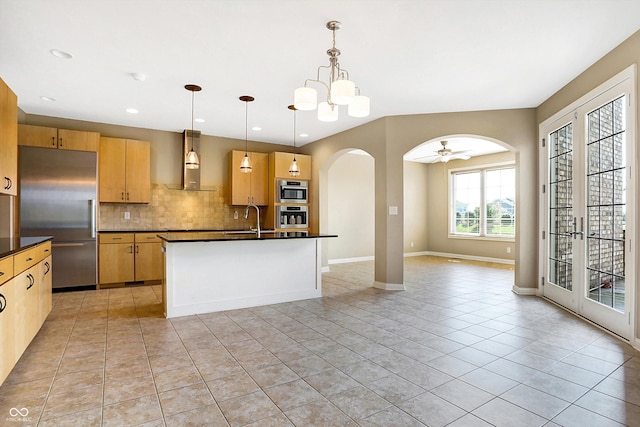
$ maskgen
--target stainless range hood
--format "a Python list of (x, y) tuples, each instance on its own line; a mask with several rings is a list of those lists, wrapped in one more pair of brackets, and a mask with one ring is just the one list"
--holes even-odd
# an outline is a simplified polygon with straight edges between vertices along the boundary
[[(187, 190), (200, 190), (200, 168), (196, 169), (187, 169), (185, 163), (186, 156), (192, 148), (199, 156), (202, 159), (200, 148), (200, 139), (201, 131), (184, 130), (183, 135), (183, 149), (181, 162), (182, 168), (182, 189)], [(191, 137), (193, 132), (193, 138)]]

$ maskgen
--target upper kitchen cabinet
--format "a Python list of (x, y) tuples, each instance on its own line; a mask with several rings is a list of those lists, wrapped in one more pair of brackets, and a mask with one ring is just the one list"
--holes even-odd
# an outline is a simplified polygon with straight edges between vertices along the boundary
[(1, 78), (0, 80), (0, 180), (0, 194), (17, 195), (17, 142), (18, 116), (17, 97)]
[(96, 132), (89, 132), (28, 125), (20, 124), (18, 135), (18, 145), (34, 146), (57, 149), (84, 151), (90, 151), (94, 152), (98, 151), (100, 135)]
[(149, 203), (151, 198), (150, 191), (150, 143), (146, 141), (101, 137), (99, 147), (99, 202), (128, 203)]
[(251, 161), (252, 168), (252, 172), (248, 173), (244, 173), (240, 171), (240, 164), (245, 155), (244, 151), (233, 150), (230, 154), (230, 159), (229, 170), (230, 180), (229, 205), (246, 205), (252, 203), (259, 206), (266, 206), (268, 203), (268, 193), (269, 155), (265, 153), (249, 152), (248, 155)]
[(294, 178), (290, 176), (289, 169), (294, 157), (294, 153), (280, 152), (275, 152), (270, 154), (270, 168), (272, 168), (274, 178), (279, 179), (288, 179), (311, 180), (311, 156), (300, 154), (295, 154), (296, 161), (299, 167), (300, 175)]

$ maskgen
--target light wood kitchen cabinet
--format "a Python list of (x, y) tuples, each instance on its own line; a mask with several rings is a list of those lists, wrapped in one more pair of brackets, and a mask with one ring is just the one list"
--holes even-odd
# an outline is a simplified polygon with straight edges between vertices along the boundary
[(229, 174), (230, 178), (229, 205), (246, 205), (250, 203), (260, 206), (266, 206), (268, 202), (269, 155), (266, 153), (249, 152), (248, 155), (251, 161), (252, 167), (252, 172), (248, 173), (244, 173), (240, 171), (240, 164), (245, 155), (244, 151), (233, 150), (230, 154)]
[(52, 273), (51, 269), (52, 265), (52, 256), (50, 255), (39, 263), (39, 277), (40, 281), (39, 304), (39, 314), (40, 324), (44, 323), (52, 308)]
[(17, 144), (18, 114), (17, 97), (1, 78), (0, 80), (0, 183), (0, 194), (17, 195)]
[(105, 285), (119, 283), (159, 280), (163, 279), (162, 246), (161, 241), (154, 232), (146, 233), (104, 233), (99, 235), (99, 285)]
[(150, 143), (146, 141), (101, 137), (100, 141), (99, 156), (99, 202), (128, 203), (149, 203), (151, 198), (150, 183)]
[(0, 259), (0, 315), (0, 334), (2, 341), (0, 348), (0, 386), (41, 327), (51, 310), (52, 304), (51, 259), (51, 242), (47, 241), (38, 245), (4, 258)]
[(134, 281), (135, 277), (134, 265), (134, 237), (133, 233), (99, 234), (99, 284), (120, 283)]
[[(6, 378), (17, 361), (15, 348), (16, 332), (16, 316), (17, 302), (15, 298), (15, 286), (16, 282), (13, 278), (0, 285), (0, 335), (2, 338), (2, 345), (0, 345), (0, 386)], [(11, 261), (13, 257), (9, 257)]]
[(269, 166), (273, 172), (272, 176), (277, 179), (311, 180), (311, 155), (295, 154), (296, 161), (299, 167), (300, 173), (299, 177), (291, 177), (289, 173), (289, 169), (294, 157), (294, 153), (280, 152), (274, 152), (269, 155)]
[(34, 146), (47, 148), (97, 152), (100, 138), (100, 134), (96, 132), (92, 132), (62, 129), (39, 126), (20, 124), (18, 134), (18, 144), (26, 146)]
[(139, 281), (162, 280), (164, 273), (163, 269), (162, 248), (162, 241), (157, 237), (157, 233), (135, 233), (135, 280)]
[(39, 264), (26, 270), (19, 274), (13, 279), (15, 283), (16, 318), (15, 331), (16, 336), (14, 348), (17, 361), (35, 336), (41, 326), (40, 319), (40, 308), (39, 299), (40, 295)]

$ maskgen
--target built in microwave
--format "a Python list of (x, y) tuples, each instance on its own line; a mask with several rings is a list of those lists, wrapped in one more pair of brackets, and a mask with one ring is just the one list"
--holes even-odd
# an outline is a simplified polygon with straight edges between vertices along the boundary
[(308, 181), (286, 180), (277, 180), (278, 196), (278, 203), (308, 203)]
[(308, 228), (308, 206), (280, 206), (277, 206), (276, 211), (278, 225), (276, 228), (284, 229), (291, 228)]

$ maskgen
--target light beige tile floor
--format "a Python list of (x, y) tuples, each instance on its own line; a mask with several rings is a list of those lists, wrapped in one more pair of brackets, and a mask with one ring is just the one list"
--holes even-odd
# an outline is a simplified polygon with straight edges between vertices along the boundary
[(373, 266), (371, 262), (331, 265), (331, 272), (323, 275), (323, 298), (167, 320), (161, 317), (160, 286), (54, 294), (54, 309), (30, 347), (0, 389), (0, 425), (25, 426), (181, 426), (192, 425), (215, 426), (489, 426), (599, 426), (640, 425), (640, 355), (628, 345), (539, 298), (512, 294), (513, 272), (507, 269), (429, 257), (416, 257), (405, 260), (405, 292), (384, 292), (372, 288)]

